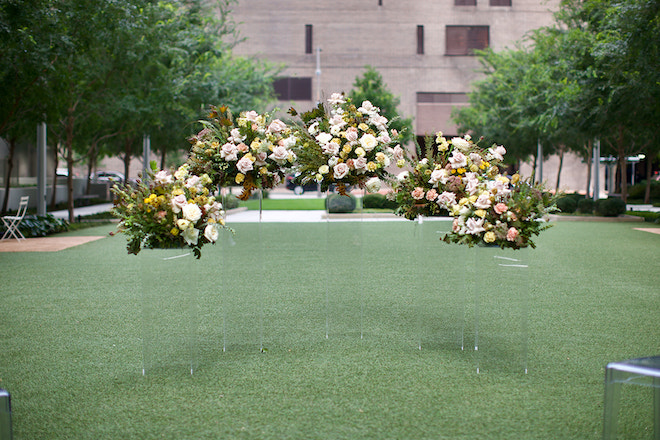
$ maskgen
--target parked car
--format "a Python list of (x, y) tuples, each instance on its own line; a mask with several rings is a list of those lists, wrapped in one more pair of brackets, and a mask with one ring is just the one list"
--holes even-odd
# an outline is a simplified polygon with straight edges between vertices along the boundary
[(318, 187), (317, 183), (313, 182), (308, 182), (303, 185), (300, 181), (300, 174), (294, 175), (286, 175), (286, 188), (293, 191), (297, 195), (303, 194), (305, 192), (313, 191), (317, 191)]
[(114, 171), (99, 171), (95, 173), (92, 173), (91, 178), (91, 182), (108, 182), (120, 184), (124, 183), (126, 177), (121, 173)]

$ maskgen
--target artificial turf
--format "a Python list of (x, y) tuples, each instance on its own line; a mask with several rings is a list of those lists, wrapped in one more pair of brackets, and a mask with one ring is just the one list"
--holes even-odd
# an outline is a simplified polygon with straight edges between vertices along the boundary
[[(597, 222), (559, 222), (537, 239), (538, 248), (523, 258), (530, 265), (523, 279), (482, 264), (478, 248), (470, 251), (438, 241), (443, 222), (361, 222), (308, 224), (235, 224), (236, 235), (202, 249), (202, 260), (183, 259), (160, 276), (146, 255), (127, 256), (124, 237), (111, 237), (54, 253), (0, 253), (2, 272), (0, 342), (0, 386), (12, 394), (14, 439), (479, 439), (597, 439), (601, 436), (604, 366), (610, 361), (660, 354), (660, 235), (635, 230), (637, 223)], [(624, 386), (620, 423), (622, 438), (652, 438), (652, 392), (643, 387)], [(520, 371), (517, 353), (522, 344), (508, 326), (523, 315), (528, 317), (528, 375)], [(181, 342), (166, 340), (172, 327), (183, 331)], [(106, 234), (112, 225), (77, 232), (92, 235)], [(475, 322), (480, 324), (480, 351), (474, 352)], [(154, 354), (143, 376), (143, 350)], [(521, 290), (528, 295), (528, 302), (519, 302)], [(143, 324), (156, 330), (145, 334)]]

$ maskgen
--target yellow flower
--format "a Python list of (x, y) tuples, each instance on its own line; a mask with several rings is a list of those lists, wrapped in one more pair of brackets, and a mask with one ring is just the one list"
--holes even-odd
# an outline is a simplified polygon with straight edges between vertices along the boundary
[(383, 164), (387, 161), (387, 157), (384, 153), (380, 152), (379, 151), (376, 155), (376, 159), (379, 163)]
[(352, 148), (350, 145), (347, 144), (343, 146), (342, 151), (343, 152), (347, 154), (351, 152)]
[(458, 174), (464, 174), (466, 172), (465, 168), (458, 168), (457, 171)]
[(367, 170), (371, 172), (375, 171), (378, 169), (378, 165), (375, 163), (371, 161), (367, 163)]
[(220, 143), (217, 141), (213, 141), (211, 144), (211, 148), (216, 149), (218, 149), (220, 147)]
[(477, 195), (473, 195), (469, 197), (469, 201), (472, 203), (474, 203), (478, 200), (478, 196)]
[(487, 213), (485, 210), (481, 209), (477, 209), (474, 213), (479, 217), (484, 219)]
[(484, 234), (484, 241), (487, 243), (492, 243), (496, 240), (496, 236), (494, 232), (490, 231)]
[(480, 169), (479, 168), (477, 165), (473, 164), (472, 164), (470, 166), (470, 171), (472, 172), (476, 172)]
[(254, 151), (258, 151), (259, 148), (261, 144), (261, 140), (259, 138), (255, 138), (250, 145), (250, 148)]
[(519, 182), (520, 178), (520, 175), (516, 173), (512, 176), (511, 183), (515, 185), (515, 184)]
[(365, 123), (361, 123), (358, 125), (358, 129), (363, 130), (361, 131), (365, 132), (367, 131), (369, 127)]
[(397, 162), (397, 167), (402, 168), (405, 166), (405, 160), (403, 159), (399, 159)]
[(259, 170), (260, 174), (265, 175), (269, 174), (268, 173), (268, 169), (265, 167), (260, 167)]
[(238, 184), (241, 184), (245, 179), (245, 175), (241, 173), (238, 173), (235, 178), (235, 182)]
[(462, 206), (468, 203), (469, 201), (469, 199), (464, 197), (459, 200), (459, 205)]
[(358, 156), (364, 156), (366, 155), (366, 151), (361, 147), (357, 147), (355, 150), (355, 154)]
[(173, 228), (170, 230), (170, 234), (176, 236), (179, 234), (179, 229), (177, 228)]
[(176, 196), (184, 194), (184, 192), (182, 188), (177, 188), (172, 191), (172, 196)]

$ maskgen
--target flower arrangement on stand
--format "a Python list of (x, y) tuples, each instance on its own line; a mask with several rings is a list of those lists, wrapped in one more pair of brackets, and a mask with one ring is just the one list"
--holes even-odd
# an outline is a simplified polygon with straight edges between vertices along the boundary
[(136, 187), (115, 185), (112, 190), (116, 197), (112, 211), (113, 215), (119, 218), (118, 232), (126, 234), (128, 240), (127, 249), (129, 254), (138, 254), (142, 249), (190, 247), (197, 258), (201, 257), (201, 249), (204, 244), (217, 242), (221, 229), (228, 229), (225, 225), (223, 207), (211, 193), (214, 187), (211, 178), (206, 174), (199, 176), (191, 173), (189, 164), (184, 164), (172, 174), (168, 171), (152, 169), (147, 178), (140, 181)]
[(269, 114), (259, 114), (254, 111), (243, 112), (235, 120), (227, 107), (213, 107), (207, 120), (200, 121), (204, 127), (201, 131), (189, 139), (192, 145), (187, 162), (192, 172), (199, 175), (207, 174), (215, 185), (222, 187), (238, 185), (244, 189), (238, 199), (247, 200), (255, 189), (270, 189), (281, 182), (288, 168), (292, 166), (296, 158), (292, 148), (298, 142), (291, 128), (279, 119), (272, 119)]
[[(358, 107), (342, 94), (333, 93), (328, 100), (329, 110), (321, 103), (314, 110), (301, 114), (302, 126), (296, 129), (297, 144), (294, 149), (298, 162), (296, 168), (302, 183), (313, 182), (319, 183), (323, 192), (335, 185), (339, 194), (346, 195), (347, 187), (354, 186), (365, 188), (370, 192), (376, 192), (380, 189), (382, 181), (390, 178), (387, 168), (394, 159), (400, 166), (404, 166), (404, 153), (400, 145), (391, 146), (397, 144), (398, 132), (388, 130), (388, 119), (380, 114), (380, 109), (365, 101)], [(292, 108), (289, 112), (294, 116), (299, 114)]]
[(390, 197), (399, 204), (396, 213), (412, 220), (418, 215), (440, 215), (444, 213), (454, 218), (451, 232), (444, 237), (442, 241), (469, 245), (489, 245), (517, 249), (536, 246), (532, 238), (550, 226), (547, 222), (547, 214), (556, 210), (555, 196), (546, 191), (542, 185), (533, 183), (531, 179), (522, 179), (517, 173), (510, 177), (502, 174), (500, 167), (507, 149), (496, 145), (485, 149), (474, 143), (469, 136), (447, 140), (440, 131), (436, 136), (437, 152), (417, 161), (410, 161), (411, 171), (403, 172), (395, 182)]

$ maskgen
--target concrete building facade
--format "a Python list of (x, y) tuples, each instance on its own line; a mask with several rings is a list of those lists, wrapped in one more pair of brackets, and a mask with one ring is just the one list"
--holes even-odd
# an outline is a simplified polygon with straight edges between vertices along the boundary
[(281, 99), (279, 106), (286, 109), (292, 102), (298, 109), (305, 110), (333, 92), (349, 91), (356, 77), (363, 74), (366, 66), (372, 66), (381, 74), (387, 86), (401, 101), (399, 109), (403, 116), (413, 118), (416, 135), (421, 136), (441, 130), (447, 134), (458, 134), (449, 117), (452, 107), (466, 105), (471, 83), (480, 77), (480, 65), (472, 50), (487, 47), (499, 50), (514, 46), (529, 30), (551, 24), (559, 0), (337, 0), (330, 2), (315, 0), (239, 0), (231, 15), (245, 40), (235, 47), (235, 54), (260, 58), (285, 66), (275, 87)]

